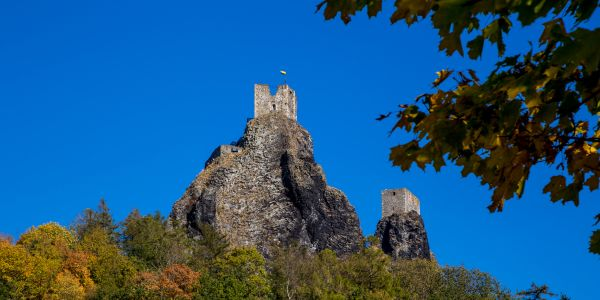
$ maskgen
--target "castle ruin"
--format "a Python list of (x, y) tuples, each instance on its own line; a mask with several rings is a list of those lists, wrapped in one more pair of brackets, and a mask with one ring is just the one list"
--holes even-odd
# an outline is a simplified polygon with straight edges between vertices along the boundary
[(217, 147), (202, 170), (173, 206), (171, 221), (185, 227), (191, 236), (202, 238), (202, 224), (209, 224), (222, 234), (233, 247), (255, 246), (265, 257), (272, 257), (274, 247), (285, 247), (295, 244), (316, 252), (329, 248), (339, 255), (355, 253), (361, 249), (362, 237), (359, 220), (355, 210), (343, 192), (328, 185), (322, 168), (315, 162), (312, 137), (296, 120), (296, 94), (288, 85), (280, 85), (273, 95), (267, 85), (255, 85), (255, 118), (247, 121), (243, 136), (235, 142)]
[(224, 156), (233, 153), (238, 153), (240, 152), (242, 148), (238, 146), (229, 144), (231, 145), (221, 145), (216, 148), (213, 152), (209, 158), (205, 163), (205, 167), (206, 167), (211, 164), (214, 160), (222, 156)]
[(387, 189), (382, 191), (382, 218), (396, 214), (407, 213), (411, 211), (414, 211), (420, 214), (420, 203), (418, 198), (411, 192), (405, 188), (399, 189)]
[[(254, 89), (254, 118), (271, 113), (279, 113), (285, 115), (286, 117), (295, 121), (297, 120), (297, 101), (295, 91), (286, 84), (278, 86), (276, 93), (272, 95), (268, 84), (255, 84)], [(221, 145), (216, 148), (205, 163), (205, 167), (207, 167), (217, 159), (232, 154), (241, 152), (243, 149), (234, 143), (227, 145)]]
[(277, 112), (283, 113), (287, 117), (293, 120), (297, 120), (297, 101), (295, 91), (286, 84), (277, 86), (276, 94), (272, 95), (268, 84), (255, 84), (254, 91), (254, 118), (267, 114)]

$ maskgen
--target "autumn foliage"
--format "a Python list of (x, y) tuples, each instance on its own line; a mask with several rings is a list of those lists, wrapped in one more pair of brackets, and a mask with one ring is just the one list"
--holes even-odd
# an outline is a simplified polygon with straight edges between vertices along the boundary
[(14, 245), (7, 240), (0, 241), (0, 276), (4, 289), (3, 294), (16, 298), (82, 299), (84, 299), (95, 291), (95, 284), (91, 277), (89, 266), (90, 254), (75, 250), (75, 240), (70, 231), (55, 223), (48, 223), (28, 230)]
[(159, 214), (143, 215), (134, 210), (121, 224), (115, 224), (103, 200), (97, 210), (88, 210), (68, 229), (56, 223), (49, 223), (31, 228), (14, 243), (8, 237), (0, 238), (0, 299), (511, 299), (511, 294), (495, 279), (486, 273), (461, 267), (440, 266), (436, 261), (422, 260), (394, 261), (375, 246), (379, 243), (372, 237), (364, 242), (365, 246), (360, 252), (341, 258), (329, 249), (315, 254), (305, 247), (297, 245), (273, 249), (273, 255), (267, 259), (253, 247), (236, 248), (228, 246), (225, 237), (206, 224), (201, 226), (202, 239), (192, 239), (180, 228), (170, 223)]
[(187, 266), (179, 264), (173, 264), (158, 272), (139, 272), (137, 279), (137, 283), (143, 291), (145, 297), (150, 298), (154, 297), (172, 299), (192, 299), (192, 293), (198, 288), (200, 273), (192, 270)]
[[(596, 191), (599, 187), (600, 177), (600, 48), (600, 30), (592, 21), (599, 1), (581, 0), (532, 1), (459, 0), (455, 1), (427, 0), (398, 0), (388, 7), (393, 8), (389, 19), (391, 23), (404, 22), (408, 25), (429, 19), (439, 37), (439, 50), (449, 55), (457, 54), (473, 59), (481, 59), (486, 44), (494, 45), (499, 60), (494, 70), (486, 77), (479, 78), (474, 70), (440, 70), (432, 84), (433, 91), (426, 91), (416, 98), (413, 104), (401, 104), (392, 131), (406, 131), (411, 140), (391, 148), (390, 161), (404, 171), (410, 169), (413, 164), (422, 169), (429, 165), (438, 171), (449, 162), (462, 168), (462, 176), (474, 175), (493, 191), (489, 207), (490, 212), (501, 211), (506, 201), (523, 195), (534, 166), (545, 165), (554, 168), (554, 173), (543, 188), (553, 202), (572, 203), (578, 207), (582, 190)], [(323, 0), (317, 6), (327, 20), (338, 17), (347, 25), (360, 11), (373, 18), (384, 11), (384, 0)], [(530, 26), (539, 32), (526, 51), (520, 49), (516, 55), (505, 57), (507, 35), (512, 31)], [(594, 231), (590, 240), (589, 252), (600, 254), (600, 229)], [(392, 114), (384, 114), (379, 119), (384, 119)], [(447, 78), (455, 79), (449, 86)], [(595, 219), (600, 222), (600, 213)]]

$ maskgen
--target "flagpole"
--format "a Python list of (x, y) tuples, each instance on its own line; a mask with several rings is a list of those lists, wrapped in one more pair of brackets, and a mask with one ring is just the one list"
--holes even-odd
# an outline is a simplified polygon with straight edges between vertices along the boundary
[(285, 70), (280, 70), (280, 73), (283, 77), (284, 81), (284, 85), (287, 85), (287, 80), (286, 82), (287, 76), (286, 77), (287, 73)]

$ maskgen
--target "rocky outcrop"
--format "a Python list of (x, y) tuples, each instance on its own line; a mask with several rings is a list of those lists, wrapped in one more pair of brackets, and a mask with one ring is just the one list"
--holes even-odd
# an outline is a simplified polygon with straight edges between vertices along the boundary
[(340, 254), (352, 253), (359, 249), (362, 238), (357, 215), (344, 194), (340, 191), (327, 185), (322, 168), (314, 161), (312, 140), (308, 132), (295, 121), (276, 113), (261, 116), (249, 121), (243, 137), (232, 147), (221, 147), (212, 155), (205, 168), (194, 180), (183, 195), (174, 205), (170, 219), (186, 227), (192, 235), (199, 235), (199, 223), (209, 223), (226, 236), (231, 244), (239, 246), (254, 245), (264, 254), (269, 255), (271, 246), (284, 246), (291, 243), (299, 243), (317, 251), (329, 248)]
[(415, 210), (404, 213), (396, 213), (381, 219), (377, 224), (376, 235), (379, 239), (381, 243), (381, 249), (386, 253), (390, 255), (395, 259), (413, 259), (417, 258), (432, 259), (427, 236), (422, 218)]

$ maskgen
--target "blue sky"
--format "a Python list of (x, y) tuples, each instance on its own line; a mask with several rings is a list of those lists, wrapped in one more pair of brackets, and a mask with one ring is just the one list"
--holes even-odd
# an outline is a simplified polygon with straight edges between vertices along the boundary
[[(380, 189), (407, 187), (421, 199), (421, 209), (434, 253), (441, 264), (462, 265), (491, 273), (512, 290), (527, 288), (531, 282), (543, 283), (578, 300), (598, 298), (597, 279), (600, 274), (600, 257), (586, 252), (594, 215), (600, 212), (599, 193), (583, 192), (580, 206), (554, 204), (540, 191), (554, 170), (543, 167), (534, 168), (522, 199), (509, 201), (502, 213), (489, 214), (487, 210), (491, 192), (473, 177), (462, 178), (457, 167), (448, 167), (438, 173), (416, 169), (403, 173), (387, 160), (389, 147), (411, 138), (403, 134), (387, 135), (392, 122), (376, 122), (373, 118), (429, 90), (436, 71), (443, 68), (474, 68), (483, 78), (496, 62), (495, 53), (487, 44), (487, 54), (478, 62), (437, 52), (437, 36), (428, 21), (408, 28), (404, 25), (390, 26), (386, 18), (370, 20), (360, 16), (347, 26), (338, 21), (326, 22), (313, 10), (317, 1), (37, 1), (2, 1), (0, 11), (0, 231), (17, 237), (30, 226), (55, 220), (67, 226), (85, 207), (93, 207), (104, 196), (117, 219), (122, 219), (135, 207), (146, 213), (158, 210), (166, 214), (201, 168), (215, 146), (238, 139), (253, 111), (253, 83), (281, 84), (279, 69), (288, 70), (288, 83), (298, 92), (298, 121), (312, 133), (317, 161), (323, 166), (330, 184), (343, 190), (357, 210), (365, 234), (373, 233), (380, 216)], [(540, 29), (540, 25), (510, 34), (507, 55), (525, 50)], [(598, 16), (584, 27), (598, 27)]]

